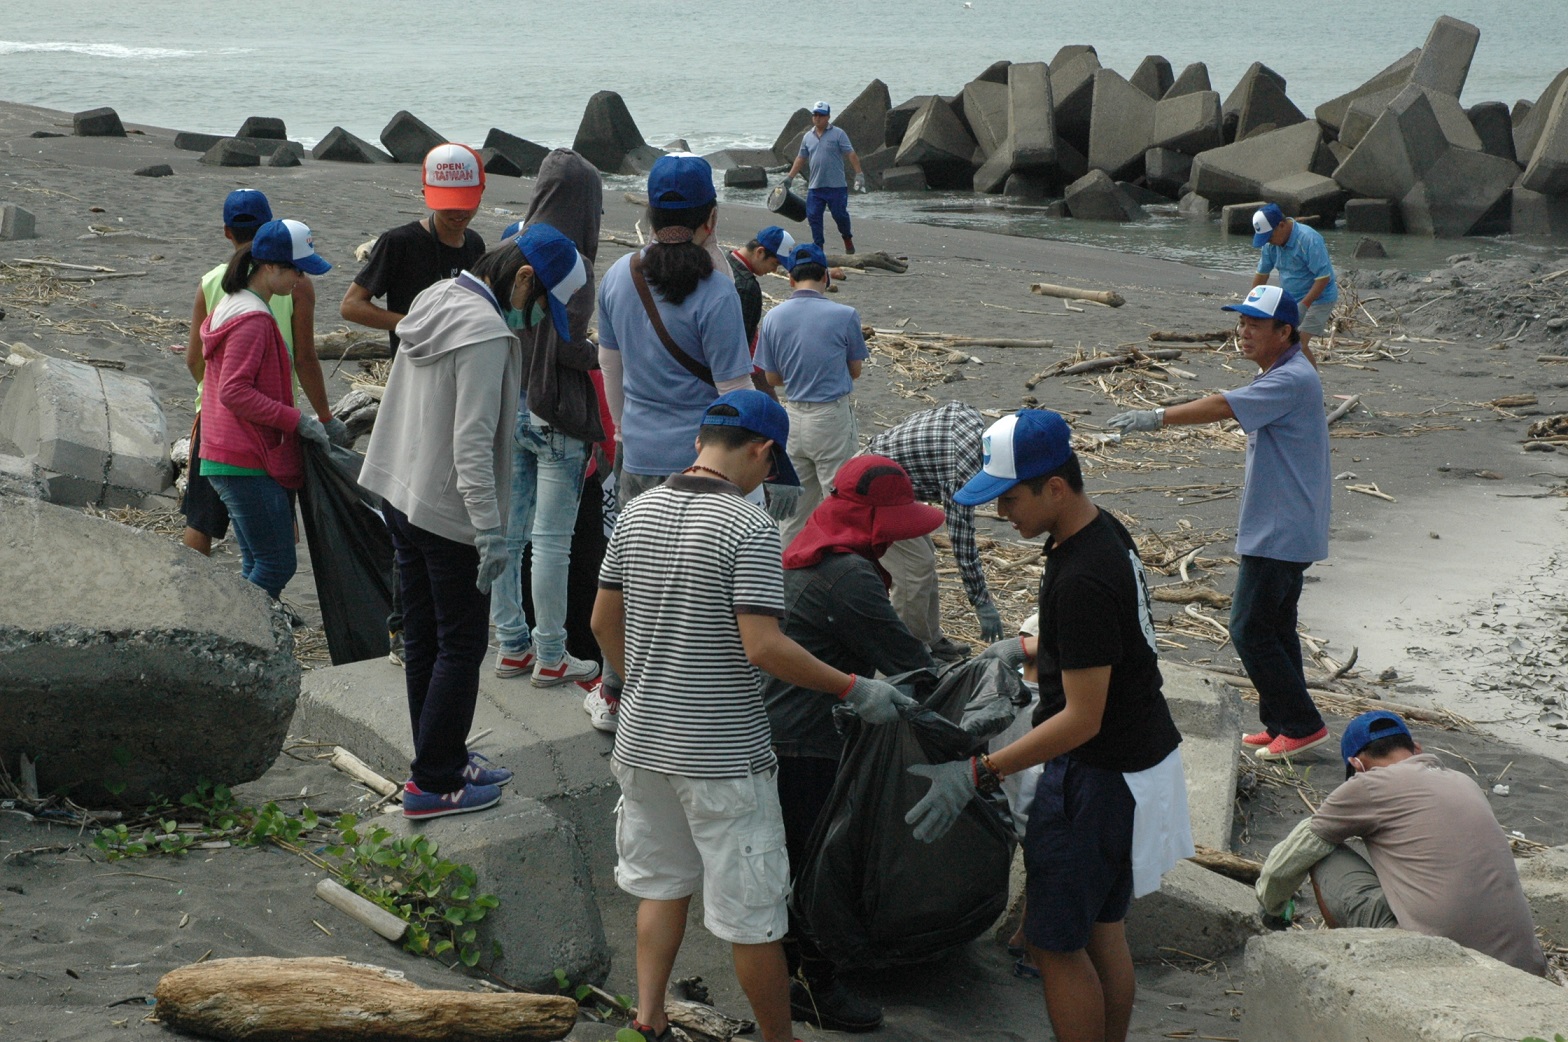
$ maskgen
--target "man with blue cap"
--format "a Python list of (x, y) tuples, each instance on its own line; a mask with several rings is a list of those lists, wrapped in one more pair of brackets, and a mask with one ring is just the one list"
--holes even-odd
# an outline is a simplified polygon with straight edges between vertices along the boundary
[(1329, 743), (1330, 735), (1307, 690), (1297, 626), (1297, 607), (1307, 567), (1327, 557), (1331, 488), (1328, 429), (1317, 370), (1304, 355), (1299, 338), (1299, 312), (1292, 294), (1276, 286), (1255, 286), (1243, 303), (1223, 307), (1240, 315), (1237, 336), (1241, 353), (1261, 370), (1249, 385), (1168, 408), (1126, 411), (1109, 419), (1108, 426), (1121, 434), (1158, 431), (1165, 425), (1216, 423), (1234, 418), (1247, 434), (1246, 465), (1237, 532), (1237, 549), (1241, 557), (1231, 606), (1230, 633), (1237, 653), (1258, 695), (1262, 729), (1241, 739), (1262, 760), (1282, 760)]
[[(1317, 904), (1328, 927), (1397, 928), (1448, 938), (1529, 973), (1544, 975), (1546, 966), (1509, 844), (1480, 788), (1467, 773), (1449, 769), (1437, 755), (1424, 753), (1400, 715), (1379, 709), (1359, 715), (1347, 724), (1340, 744), (1347, 780), (1270, 852), (1255, 887), (1260, 903), (1268, 914), (1289, 919), (1294, 913), (1294, 893), (1310, 874)], [(1365, 843), (1366, 859), (1343, 843), (1356, 836)]]
[(1057, 1039), (1125, 1040), (1135, 995), (1135, 978), (1123, 923), (1132, 899), (1158, 889), (1163, 874), (1193, 851), (1177, 731), (1164, 698), (1147, 584), (1135, 544), (1122, 524), (1088, 498), (1067, 423), (1053, 411), (1023, 410), (992, 423), (983, 436), (983, 469), (953, 497), (970, 506), (996, 500), (998, 513), (1026, 539), (1049, 533), (1038, 601), (1038, 633), (999, 640), (984, 652), (1016, 668), (1034, 659), (1041, 694), (1029, 732), (999, 751), (963, 760), (909, 769), (932, 780), (931, 788), (906, 816), (916, 838), (930, 842), (944, 835), (975, 793), (995, 793), (1005, 778), (1042, 763), (1023, 844), (1027, 876), (1024, 930), (1030, 957), (1042, 976), (1046, 1008)]
[[(737, 293), (740, 298), (748, 345), (754, 354), (763, 310), (762, 305), (763, 296), (758, 277), (789, 269), (789, 260), (795, 248), (794, 239), (779, 226), (769, 226), (762, 229), (743, 247), (731, 250), (727, 256)], [(771, 394), (764, 380), (758, 380), (758, 389)]]
[(1311, 337), (1327, 334), (1333, 309), (1339, 295), (1337, 282), (1325, 241), (1318, 231), (1285, 215), (1278, 204), (1268, 203), (1253, 214), (1254, 246), (1262, 251), (1252, 284), (1254, 288), (1268, 283), (1271, 271), (1278, 270), (1281, 287), (1296, 299), (1299, 315), (1298, 327), (1303, 351), (1309, 360), (1316, 364), (1310, 349)]
[(810, 168), (806, 203), (807, 221), (812, 233), (813, 243), (820, 248), (824, 245), (823, 211), (830, 209), (848, 255), (855, 253), (850, 216), (848, 210), (848, 189), (844, 166), (847, 161), (855, 172), (855, 190), (863, 194), (866, 190), (866, 178), (850, 138), (842, 128), (830, 124), (831, 106), (825, 101), (817, 101), (811, 109), (812, 127), (805, 132), (798, 153), (783, 182), (787, 191), (801, 167), (809, 162)]

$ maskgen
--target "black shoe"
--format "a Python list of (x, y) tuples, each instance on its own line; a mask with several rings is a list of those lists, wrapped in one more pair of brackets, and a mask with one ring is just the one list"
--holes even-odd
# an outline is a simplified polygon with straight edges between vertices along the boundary
[(883, 1012), (879, 1006), (852, 993), (837, 979), (810, 987), (798, 979), (790, 983), (790, 1002), (792, 1018), (806, 1022), (827, 1030), (851, 1032), (867, 1032), (878, 1028), (883, 1023)]
[(955, 663), (967, 660), (973, 653), (971, 646), (944, 636), (939, 640), (928, 645), (930, 651), (933, 657), (943, 662)]

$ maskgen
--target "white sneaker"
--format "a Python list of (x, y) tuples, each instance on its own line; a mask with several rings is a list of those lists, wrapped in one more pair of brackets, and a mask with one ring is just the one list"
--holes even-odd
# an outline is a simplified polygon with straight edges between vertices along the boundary
[(619, 703), (612, 705), (603, 697), (601, 684), (596, 683), (589, 686), (583, 702), (583, 707), (590, 717), (591, 725), (602, 732), (614, 733), (617, 729)]
[(536, 656), (532, 669), (532, 684), (536, 687), (550, 687), (573, 682), (589, 682), (600, 676), (600, 665), (596, 662), (588, 661), (576, 658), (567, 653), (560, 661), (549, 666)]
[(502, 678), (516, 677), (530, 673), (537, 661), (531, 645), (526, 650), (510, 652), (504, 649), (498, 649), (495, 671), (496, 676)]

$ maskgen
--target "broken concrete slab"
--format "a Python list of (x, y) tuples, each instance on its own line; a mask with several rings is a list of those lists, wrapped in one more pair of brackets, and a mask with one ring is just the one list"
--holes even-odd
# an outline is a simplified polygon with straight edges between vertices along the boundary
[(379, 141), (397, 163), (420, 164), (431, 149), (446, 142), (446, 138), (407, 110), (401, 110), (394, 114), (379, 134)]
[(1393, 200), (1371, 198), (1349, 199), (1343, 209), (1345, 231), (1352, 232), (1382, 234), (1394, 234), (1401, 230), (1398, 207)]
[(167, 164), (153, 164), (139, 168), (132, 173), (136, 176), (155, 177), (161, 177), (172, 176), (174, 172), (172, 167)]
[(312, 157), (319, 161), (333, 161), (366, 164), (381, 164), (395, 162), (393, 158), (373, 145), (357, 137), (340, 126), (334, 126), (311, 151)]
[(1307, 171), (1266, 183), (1262, 188), (1264, 197), (1278, 204), (1287, 216), (1333, 218), (1343, 209), (1347, 194), (1333, 178)]
[(105, 477), (108, 488), (139, 494), (157, 494), (173, 485), (173, 466), (169, 456), (169, 442), (166, 418), (159, 398), (148, 381), (113, 370), (95, 368), (100, 378), (108, 426), (110, 458)]
[(199, 160), (200, 164), (227, 167), (254, 167), (260, 165), (260, 153), (253, 143), (238, 138), (226, 138), (221, 140), (205, 153)]
[(1064, 58), (1061, 53), (1049, 64), (1055, 124), (1058, 135), (1085, 156), (1089, 150), (1096, 73), (1102, 68), (1093, 48), (1084, 48)]
[(1408, 83), (1412, 72), (1421, 55), (1421, 48), (1415, 48), (1356, 88), (1318, 106), (1314, 112), (1316, 120), (1331, 133), (1338, 135), (1349, 106), (1358, 99), (1369, 94), (1399, 89)]
[(1196, 62), (1187, 65), (1175, 79), (1161, 100), (1169, 99), (1201, 91), (1208, 91), (1212, 89), (1208, 68), (1205, 62)]
[(1436, 1039), (1549, 1037), (1568, 1023), (1568, 992), (1549, 981), (1526, 973), (1444, 938), (1421, 935), (1398, 929), (1344, 929), (1340, 930), (1292, 930), (1255, 937), (1247, 943), (1245, 963), (1249, 982), (1240, 1032), (1242, 1042), (1346, 1042), (1375, 1039), (1379, 1042), (1432, 1042)]
[(23, 752), (36, 761), (41, 790), (66, 792), (91, 807), (116, 797), (138, 807), (158, 795), (176, 798), (203, 780), (230, 785), (254, 779), (271, 767), (281, 750), (298, 694), (300, 673), (287, 620), (252, 583), (162, 536), (35, 500), (0, 495), (0, 531), (6, 532), (7, 550), (0, 561), (0, 689), (7, 694), (7, 720), (0, 732), (0, 762), (14, 763)]
[(500, 129), (491, 127), (483, 143), (483, 149), (492, 149), (506, 156), (521, 173), (517, 176), (530, 177), (536, 176), (543, 159), (549, 154), (549, 150), (543, 146)]
[(1517, 161), (1513, 136), (1513, 126), (1508, 106), (1500, 101), (1478, 103), (1464, 111), (1481, 144), (1481, 149), (1489, 154)]
[(1194, 159), (1192, 174), (1193, 190), (1219, 205), (1255, 201), (1261, 196), (1263, 184), (1304, 171), (1326, 173), (1328, 153), (1323, 143), (1320, 129), (1316, 121), (1307, 121), (1293, 126), (1253, 136), (1244, 141), (1201, 152)]
[(1286, 95), (1282, 82), (1261, 73), (1245, 80), (1246, 89), (1242, 93), (1235, 114), (1234, 128), (1225, 123), (1232, 140), (1243, 140), (1267, 126), (1278, 129), (1304, 122), (1307, 118)]
[(1212, 673), (1171, 662), (1161, 663), (1164, 694), (1173, 719), (1183, 737), (1182, 755), (1194, 843), (1220, 850), (1230, 849), (1236, 789), (1236, 767), (1241, 750), (1242, 719), (1240, 697), (1235, 688), (1216, 679)]
[(924, 191), (927, 187), (924, 171), (919, 166), (896, 166), (886, 169), (881, 176), (881, 189), (885, 191)]
[(1511, 229), (1515, 235), (1568, 237), (1568, 196), (1547, 196), (1524, 188), (1516, 184), (1511, 194)]
[(1056, 166), (1057, 157), (1053, 94), (1049, 69), (1043, 62), (1014, 63), (1007, 69), (1007, 149), (1011, 158), (1011, 171), (1044, 171)]
[(287, 140), (286, 126), (283, 118), (273, 117), (251, 116), (246, 119), (235, 136), (245, 138), (257, 138), (281, 140)]
[(1091, 169), (1104, 171), (1113, 180), (1130, 180), (1142, 175), (1143, 154), (1154, 145), (1156, 102), (1113, 70), (1101, 69), (1095, 75), (1092, 102), (1091, 132), (1087, 157)]
[(592, 95), (585, 107), (572, 147), (576, 152), (604, 173), (632, 173), (637, 171), (626, 167), (638, 165), (647, 157), (633, 157), (632, 153), (639, 151), (647, 152), (649, 148), (621, 96), (613, 91), (600, 91)]
[(1158, 962), (1180, 952), (1206, 960), (1219, 960), (1266, 932), (1253, 888), (1188, 861), (1181, 861), (1163, 877), (1159, 890), (1133, 901), (1125, 921), (1128, 944), (1135, 962)]
[(1170, 62), (1161, 55), (1148, 55), (1142, 61), (1129, 79), (1131, 84), (1155, 100), (1161, 100), (1174, 84), (1174, 76)]
[(1181, 187), (1187, 183), (1190, 175), (1192, 156), (1163, 147), (1148, 149), (1144, 158), (1145, 179), (1152, 190), (1175, 199)]
[(1253, 62), (1239, 79), (1237, 84), (1225, 98), (1222, 106), (1223, 124), (1226, 143), (1237, 141), (1236, 128), (1242, 106), (1253, 91), (1256, 81), (1261, 78), (1269, 79), (1276, 85), (1279, 94), (1284, 94), (1286, 87), (1286, 81), (1284, 77), (1261, 62)]
[(832, 122), (848, 135), (853, 147), (857, 153), (867, 154), (882, 147), (887, 114), (891, 107), (890, 95), (887, 85), (879, 79), (873, 79), (857, 96), (835, 114)]
[(1449, 148), (1422, 172), (1418, 181), (1400, 200), (1402, 221), (1408, 233), (1441, 237), (1458, 237), (1470, 234), (1495, 233), (1499, 222), (1506, 222), (1506, 198), (1518, 174), (1517, 163), (1481, 152)]
[(74, 113), (72, 119), (74, 135), (79, 136), (126, 137), (126, 132), (116, 110), (110, 107), (101, 107)]
[(12, 203), (0, 204), (0, 240), (21, 240), (36, 238), (36, 218), (32, 212)]
[(1262, 200), (1252, 200), (1244, 202), (1224, 205), (1220, 209), (1220, 223), (1222, 231), (1228, 235), (1233, 234), (1251, 236), (1253, 231), (1252, 219), (1255, 212), (1267, 203)]
[(1513, 115), (1516, 157), (1526, 165), (1534, 155), (1556, 102), (1563, 92), (1568, 89), (1568, 67), (1556, 75), (1534, 104), (1525, 106), (1521, 114), (1517, 105)]
[(1076, 219), (1127, 222), (1143, 219), (1146, 215), (1142, 208), (1119, 187), (1104, 170), (1091, 169), (1089, 173), (1070, 184), (1064, 191), (1064, 201), (1070, 214)]
[(1560, 90), (1544, 121), (1536, 147), (1530, 157), (1520, 183), (1523, 188), (1549, 196), (1568, 195), (1568, 90)]
[(1568, 846), (1556, 846), (1515, 862), (1535, 925), (1548, 940), (1561, 945), (1568, 936)]
[(1191, 156), (1210, 149), (1221, 147), (1223, 142), (1221, 102), (1218, 93), (1213, 91), (1195, 91), (1160, 101), (1155, 107), (1151, 147), (1170, 150)]
[(8, 496), (39, 500), (48, 500), (48, 491), (41, 469), (34, 460), (0, 453), (0, 497)]
[(745, 188), (764, 188), (768, 186), (768, 177), (766, 169), (761, 166), (742, 166), (726, 170), (723, 175), (723, 182), (726, 187)]
[(1421, 55), (1411, 72), (1410, 82), (1458, 99), (1463, 89), (1472, 60), (1481, 35), (1479, 28), (1472, 24), (1444, 15), (1436, 19), (1421, 50)]
[(1004, 144), (1008, 135), (1008, 103), (1009, 91), (1006, 84), (977, 79), (965, 85), (961, 97), (969, 128), (976, 142), (982, 162), (992, 157)]

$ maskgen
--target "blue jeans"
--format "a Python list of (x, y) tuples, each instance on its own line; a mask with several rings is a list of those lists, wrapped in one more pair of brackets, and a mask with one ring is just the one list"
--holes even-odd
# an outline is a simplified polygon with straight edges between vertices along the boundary
[(289, 493), (273, 478), (263, 475), (214, 475), (207, 478), (228, 511), (241, 553), (242, 576), (265, 591), (276, 600), (297, 569), (293, 504)]
[(851, 223), (847, 205), (849, 192), (847, 187), (833, 188), (813, 188), (808, 190), (806, 202), (807, 220), (812, 233), (813, 242), (819, 247), (824, 245), (823, 211), (829, 208), (840, 235), (846, 239), (852, 238)]
[[(567, 585), (571, 546), (589, 451), (588, 443), (538, 423), (523, 409), (516, 418), (514, 463), (507, 534), (510, 566), (494, 584), (492, 616), (502, 652), (522, 652), (532, 643), (540, 660), (549, 665), (561, 662), (566, 650)], [(520, 574), (523, 551), (532, 542), (531, 589), (536, 626), (531, 634), (525, 615)]]
[(1307, 564), (1243, 554), (1239, 567), (1230, 614), (1230, 632), (1234, 646), (1259, 696), (1260, 719), (1269, 734), (1300, 738), (1310, 736), (1326, 726), (1307, 691), (1297, 627), (1297, 607)]

